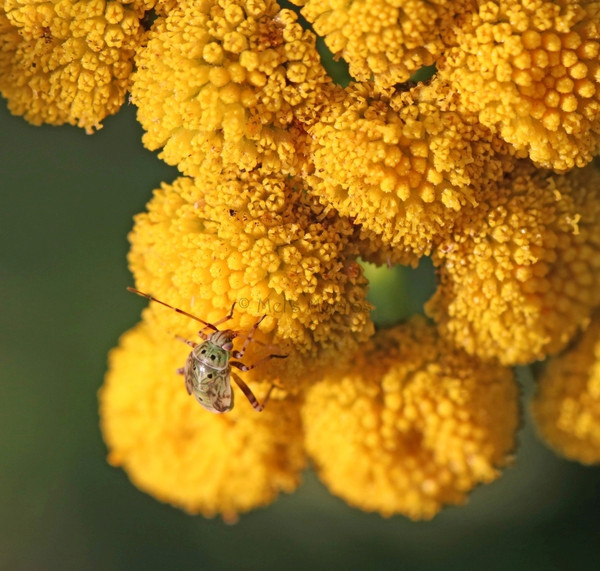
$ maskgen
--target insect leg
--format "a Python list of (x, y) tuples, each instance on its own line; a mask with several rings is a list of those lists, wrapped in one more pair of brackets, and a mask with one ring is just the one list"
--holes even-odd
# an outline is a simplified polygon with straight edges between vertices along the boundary
[[(261, 346), (266, 347), (273, 346), (257, 339), (252, 338), (252, 342)], [(245, 339), (248, 337), (248, 334), (240, 333), (240, 334), (236, 336)]]
[(271, 393), (275, 385), (271, 385), (264, 400), (261, 405), (251, 390), (247, 385), (235, 372), (231, 372), (231, 375), (238, 386), (242, 391), (248, 400), (256, 411), (261, 412), (267, 404), (270, 398)]
[(180, 336), (176, 335), (175, 338), (180, 341), (193, 348), (195, 348), (197, 345), (198, 344), (194, 342), (186, 339)]
[(211, 324), (209, 324), (201, 330), (198, 333), (200, 337), (206, 340), (207, 338), (206, 329), (210, 329), (217, 330), (217, 326), (231, 319), (233, 315), (234, 309), (237, 302), (234, 302), (231, 307), (230, 311), (227, 316)]
[(250, 370), (254, 368), (258, 365), (265, 361), (270, 359), (275, 358), (283, 359), (288, 357), (288, 355), (283, 355), (271, 354), (259, 360), (255, 363), (251, 365), (247, 365), (243, 363), (236, 361), (230, 361), (229, 364), (245, 372)]
[(240, 351), (232, 351), (232, 356), (236, 358), (242, 358), (248, 346), (252, 340), (254, 334), (259, 325), (266, 316), (264, 315), (258, 319), (255, 323), (250, 331), (246, 337), (246, 338)]

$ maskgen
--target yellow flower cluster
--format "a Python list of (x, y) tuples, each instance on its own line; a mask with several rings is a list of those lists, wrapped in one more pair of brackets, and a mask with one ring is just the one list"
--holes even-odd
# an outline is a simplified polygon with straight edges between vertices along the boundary
[[(138, 288), (209, 321), (224, 317), (235, 301), (238, 309), (228, 327), (248, 330), (261, 315), (268, 316), (261, 325), (262, 340), (279, 348), (276, 352), (288, 354), (287, 358), (253, 372), (262, 379), (267, 374), (280, 378), (278, 383), (290, 389), (307, 378), (308, 371), (322, 367), (326, 362), (352, 354), (358, 343), (372, 335), (373, 327), (369, 317), (371, 306), (366, 300), (366, 280), (356, 260), (357, 247), (352, 240), (354, 226), (331, 209), (326, 209), (308, 195), (301, 179), (232, 171), (201, 179), (182, 178), (156, 191), (146, 213), (138, 215), (131, 236), (130, 266)], [(193, 339), (199, 324), (158, 305), (154, 310), (154, 316), (166, 330)]]
[(455, 29), (455, 46), (445, 52), (440, 67), (442, 76), (448, 79), (460, 93), (465, 106), (478, 114), (482, 123), (495, 130), (518, 150), (526, 150), (537, 165), (563, 172), (575, 166), (585, 166), (600, 147), (600, 37), (598, 33), (600, 14), (597, 2), (589, 0), (497, 0), (479, 2), (479, 10), (465, 16), (462, 24)]
[[(154, 301), (111, 353), (109, 371), (100, 394), (102, 426), (112, 464), (122, 466), (141, 489), (193, 513), (222, 514), (227, 520), (296, 487), (308, 452), (328, 487), (354, 506), (386, 515), (400, 513), (417, 520), (433, 517), (444, 505), (464, 503), (473, 486), (496, 479), (510, 460), (518, 421), (517, 389), (508, 365), (526, 364), (563, 350), (600, 304), (600, 173), (587, 164), (600, 147), (600, 8), (591, 0), (373, 0), (294, 0), (337, 58), (344, 58), (356, 83), (334, 86), (321, 63), (313, 32), (303, 29), (295, 13), (270, 0), (3, 1), (0, 8), (0, 87), (12, 110), (34, 123), (71, 123), (92, 131), (121, 105), (129, 88), (145, 133), (143, 143), (186, 175), (156, 190), (148, 208), (134, 219), (129, 260), (137, 289), (180, 309), (179, 313)], [(542, 434), (565, 455), (586, 462), (600, 462), (599, 325), (594, 322), (578, 346), (554, 360), (543, 377), (533, 409)], [(225, 416), (202, 411), (176, 374), (190, 349), (174, 337), (198, 343), (199, 323), (182, 312), (235, 331), (235, 351), (246, 347), (244, 377), (261, 403), (274, 385), (273, 398), (259, 415), (233, 386), (238, 405)], [(426, 308), (437, 324), (418, 318), (375, 334), (360, 257), (378, 263), (416, 264), (430, 253), (438, 269), (439, 289)], [(402, 84), (416, 69), (434, 63), (440, 72), (426, 83)], [(227, 367), (217, 382), (227, 384)]]
[(499, 469), (509, 463), (519, 419), (517, 386), (509, 369), (471, 357), (440, 338), (434, 327), (418, 316), (404, 325), (377, 333), (354, 357), (351, 367), (327, 373), (322, 381), (309, 389), (302, 410), (306, 448), (315, 463), (321, 477), (333, 493), (365, 511), (377, 511), (385, 516), (401, 513), (413, 519), (430, 519), (446, 504), (460, 504), (466, 502), (466, 494), (479, 483), (489, 483), (500, 476)]
[(315, 170), (309, 179), (315, 193), (331, 204), (342, 214), (351, 217), (362, 226), (363, 238), (371, 238), (375, 243), (365, 252), (368, 259), (380, 249), (392, 249), (389, 262), (417, 264), (419, 258), (430, 253), (433, 245), (451, 233), (455, 219), (464, 216), (464, 209), (477, 205), (483, 188), (492, 180), (497, 179), (512, 166), (509, 147), (478, 122), (477, 116), (458, 107), (456, 94), (448, 84), (435, 80), (429, 85), (421, 84), (406, 92), (399, 92), (391, 97), (375, 94), (367, 84), (354, 84), (339, 92), (315, 125), (309, 129), (312, 140), (310, 155)]
[(335, 57), (341, 57), (348, 62), (350, 75), (358, 81), (373, 80), (375, 84), (384, 88), (407, 81), (421, 67), (433, 64), (443, 51), (442, 37), (452, 26), (455, 17), (472, 8), (472, 2), (468, 0), (362, 0), (291, 0), (295, 4), (304, 6), (301, 13), (313, 26), (317, 34), (324, 37), (326, 44)]
[(587, 464), (600, 463), (600, 315), (596, 314), (590, 326), (577, 343), (561, 356), (556, 357), (550, 361), (540, 379), (537, 393), (532, 405), (532, 412), (540, 433), (554, 449), (568, 458)]
[(140, 23), (143, 10), (133, 9), (127, 2), (94, 0), (90, 1), (68, 0), (45, 2), (34, 0), (5, 0), (0, 10), (0, 90), (8, 102), (8, 107), (13, 114), (22, 115), (35, 126), (46, 122), (55, 125), (66, 123), (82, 127), (89, 133), (101, 127), (101, 121), (108, 115), (115, 113), (123, 103), (128, 89), (134, 51), (138, 47), (144, 31)]
[(521, 162), (509, 176), (495, 188), (490, 188), (475, 217), (467, 221), (434, 253), (434, 263), (439, 266), (440, 286), (426, 308), (436, 320), (442, 332), (470, 353), (485, 358), (499, 360), (506, 365), (525, 364), (562, 350), (580, 326), (585, 326), (594, 307), (600, 304), (600, 204), (598, 197), (600, 173), (591, 166), (559, 176), (533, 168), (528, 162)]
[(330, 370), (323, 380), (310, 388), (303, 403), (292, 397), (272, 400), (260, 416), (243, 400), (227, 415), (204, 414), (183, 389), (175, 371), (185, 358), (187, 348), (147, 319), (122, 336), (119, 346), (110, 353), (110, 367), (100, 398), (103, 435), (110, 449), (109, 463), (123, 467), (137, 486), (163, 501), (206, 516), (220, 514), (231, 522), (237, 514), (271, 502), (280, 491), (290, 492), (299, 484), (299, 475), (305, 464), (305, 448), (316, 463), (321, 476), (332, 491), (358, 507), (388, 515), (400, 512), (414, 519), (432, 518), (444, 504), (464, 503), (467, 493), (478, 484), (495, 480), (510, 461), (518, 422), (518, 391), (510, 370), (473, 358), (447, 344), (423, 318), (415, 318), (404, 325), (377, 334), (353, 354), (353, 364)]
[(224, 166), (235, 165), (244, 171), (260, 167), (266, 172), (294, 173), (302, 168), (300, 149), (306, 136), (304, 123), (311, 123), (318, 114), (321, 102), (327, 94), (330, 81), (321, 65), (312, 33), (303, 30), (293, 12), (280, 9), (274, 0), (247, 2), (240, 0), (203, 1), (181, 1), (163, 18), (158, 20), (150, 31), (147, 45), (136, 54), (137, 71), (133, 76), (132, 99), (139, 108), (138, 119), (146, 131), (143, 142), (151, 151), (163, 147), (160, 157), (189, 176), (198, 176), (204, 171), (217, 171)]
[(220, 513), (227, 521), (235, 520), (237, 514), (268, 503), (281, 491), (291, 492), (298, 486), (305, 461), (298, 407), (288, 402), (272, 400), (263, 413), (258, 414), (242, 398), (228, 415), (215, 415), (201, 410), (195, 400), (188, 396), (175, 370), (185, 360), (186, 346), (165, 333), (142, 322), (123, 335), (119, 347), (111, 351), (109, 361), (110, 369), (99, 395), (103, 435), (110, 450), (109, 463), (125, 468), (135, 485), (161, 500), (182, 508), (191, 513), (201, 513), (208, 517)]

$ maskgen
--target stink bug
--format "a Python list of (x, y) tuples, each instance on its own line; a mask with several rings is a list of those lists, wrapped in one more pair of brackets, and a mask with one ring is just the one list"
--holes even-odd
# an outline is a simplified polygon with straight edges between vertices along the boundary
[(230, 378), (234, 380), (256, 411), (262, 411), (267, 403), (274, 385), (271, 386), (261, 405), (247, 384), (230, 368), (235, 367), (243, 371), (249, 371), (265, 360), (276, 358), (286, 358), (287, 355), (270, 354), (251, 366), (233, 359), (241, 359), (253, 338), (254, 333), (265, 316), (260, 317), (255, 323), (239, 351), (233, 349), (233, 340), (242, 333), (229, 329), (220, 330), (216, 327), (232, 318), (235, 304), (233, 304), (228, 315), (214, 323), (209, 323), (194, 315), (164, 302), (150, 295), (128, 286), (127, 290), (163, 305), (204, 325), (198, 334), (204, 342), (197, 343), (178, 337), (177, 338), (189, 345), (192, 349), (183, 367), (178, 369), (176, 373), (184, 375), (185, 386), (189, 395), (193, 395), (202, 407), (213, 413), (225, 413), (234, 407), (234, 394), (231, 387)]

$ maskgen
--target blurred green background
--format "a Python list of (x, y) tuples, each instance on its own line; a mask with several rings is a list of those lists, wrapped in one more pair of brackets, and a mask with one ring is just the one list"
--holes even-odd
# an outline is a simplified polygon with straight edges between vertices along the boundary
[[(583, 467), (560, 459), (535, 439), (526, 413), (516, 463), (498, 482), (475, 490), (467, 507), (446, 509), (430, 522), (415, 523), (399, 516), (388, 520), (352, 509), (328, 493), (309, 470), (300, 489), (267, 508), (243, 516), (236, 526), (189, 516), (136, 490), (123, 471), (106, 465), (106, 451), (99, 432), (96, 394), (103, 380), (107, 353), (124, 331), (136, 322), (144, 302), (124, 290), (132, 282), (126, 266), (127, 239), (133, 214), (141, 210), (160, 180), (172, 181), (177, 174), (142, 147), (134, 107), (126, 106), (93, 137), (71, 127), (33, 127), (7, 112), (3, 101), (0, 111), (1, 220), (0, 263), (1, 324), (0, 343), (0, 569), (84, 569), (99, 570), (187, 568), (216, 569), (500, 569), (565, 570), (597, 568), (600, 551), (600, 469)], [(398, 284), (390, 300), (384, 283), (377, 292), (378, 318), (385, 321), (390, 304), (403, 299), (400, 313), (417, 310), (432, 287), (432, 270), (426, 263), (419, 271), (391, 271)], [(526, 373), (520, 373), (525, 400), (533, 388)]]

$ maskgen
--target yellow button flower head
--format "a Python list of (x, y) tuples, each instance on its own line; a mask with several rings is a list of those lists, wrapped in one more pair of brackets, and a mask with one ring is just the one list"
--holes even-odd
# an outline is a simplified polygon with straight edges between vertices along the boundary
[(563, 348), (600, 302), (600, 173), (592, 167), (574, 170), (561, 176), (535, 169), (527, 162), (522, 162), (502, 184), (483, 201), (478, 211), (479, 218), (465, 224), (434, 253), (434, 263), (439, 266), (439, 289), (427, 305), (427, 312), (438, 321), (441, 331), (470, 353), (486, 358), (496, 358), (508, 365), (527, 363), (557, 352)]
[(239, 0), (182, 1), (163, 18), (157, 21), (150, 32), (147, 46), (136, 54), (137, 71), (133, 78), (132, 98), (139, 108), (138, 119), (146, 131), (142, 141), (151, 150), (164, 147), (160, 157), (190, 176), (199, 176), (203, 170), (220, 170), (223, 165), (236, 165), (244, 171), (261, 166), (265, 172), (295, 172), (299, 161), (294, 144), (307, 137), (302, 123), (314, 121), (324, 89), (330, 82), (315, 47), (315, 35), (302, 29), (293, 12), (280, 9), (274, 0), (246, 2)]
[(101, 127), (101, 122), (105, 117), (118, 111), (124, 101), (132, 68), (132, 58), (144, 31), (139, 23), (144, 11), (131, 9), (127, 2), (94, 0), (86, 2), (71, 0), (44, 2), (33, 0), (7, 0), (3, 3), (2, 28), (0, 46), (0, 90), (8, 100), (8, 107), (13, 114), (22, 115), (31, 123), (37, 125), (44, 123), (56, 125), (67, 123), (81, 127), (89, 133)]
[(479, 483), (489, 483), (500, 476), (499, 468), (506, 465), (515, 443), (515, 432), (519, 423), (517, 386), (509, 369), (471, 357), (442, 340), (424, 318), (417, 317), (405, 324), (376, 334), (354, 357), (352, 368), (328, 373), (324, 380), (309, 389), (302, 410), (306, 449), (314, 461), (321, 477), (331, 491), (353, 505), (367, 511), (377, 511), (385, 516), (401, 513), (413, 519), (430, 519), (446, 504), (464, 504), (468, 492)]
[(303, 5), (302, 14), (313, 26), (317, 34), (325, 38), (325, 43), (336, 57), (341, 57), (348, 62), (350, 75), (359, 81), (373, 80), (378, 86), (389, 87), (405, 81), (421, 67), (433, 64), (443, 49), (442, 35), (453, 23), (453, 17), (471, 7), (472, 1), (436, 0), (432, 2), (423, 0), (292, 0), (294, 4)]
[(192, 513), (201, 513), (207, 516), (222, 514), (225, 519), (233, 520), (237, 514), (271, 502), (280, 491), (292, 492), (299, 483), (299, 474), (305, 464), (298, 408), (292, 400), (270, 401), (268, 407), (259, 415), (244, 398), (239, 398), (234, 409), (226, 415), (217, 415), (204, 411), (184, 389), (182, 379), (174, 373), (184, 360), (189, 349), (184, 344), (143, 322), (121, 336), (120, 345), (109, 354), (109, 370), (99, 396), (102, 431), (109, 450), (109, 462), (126, 470), (135, 485), (162, 501), (173, 504)]
[(451, 232), (455, 219), (463, 215), (464, 209), (476, 204), (482, 187), (489, 181), (499, 177), (512, 163), (507, 154), (509, 146), (491, 135), (490, 131), (479, 123), (475, 114), (462, 112), (457, 106), (456, 96), (445, 83), (435, 80), (429, 85), (421, 84), (407, 92), (389, 96), (375, 95), (367, 84), (353, 84), (344, 91), (339, 92), (319, 121), (309, 130), (312, 137), (311, 156), (315, 169), (309, 180), (316, 194), (362, 226), (365, 239), (373, 240), (377, 236), (383, 247), (396, 249), (389, 261), (409, 264), (430, 253), (433, 243)]
[[(288, 355), (288, 359), (273, 361), (251, 372), (260, 378), (279, 377), (279, 384), (291, 390), (312, 367), (318, 370), (326, 361), (352, 354), (358, 342), (372, 335), (371, 305), (366, 302), (366, 279), (356, 259), (357, 249), (352, 240), (353, 225), (307, 195), (301, 180), (282, 176), (264, 176), (257, 172), (240, 174), (231, 172), (195, 180), (182, 178), (156, 191), (146, 213), (137, 215), (131, 236), (130, 266), (139, 289), (208, 321), (214, 321), (227, 314), (233, 302), (238, 303), (228, 327), (248, 331), (262, 314), (268, 317), (261, 323), (259, 339), (278, 348), (272, 352)], [(166, 330), (194, 340), (199, 324), (158, 305), (153, 314)]]
[(561, 171), (587, 164), (600, 147), (600, 38), (598, 34), (600, 19), (597, 2), (586, 0), (536, 0), (525, 2), (519, 0), (481, 1), (478, 11), (465, 17), (461, 27), (456, 29), (456, 46), (446, 52), (445, 62), (441, 64), (441, 74), (452, 82), (460, 92), (465, 106), (478, 113), (482, 123), (498, 131), (504, 139), (520, 150), (526, 150), (537, 165)]
[(531, 407), (540, 434), (554, 449), (568, 458), (587, 464), (600, 463), (600, 315), (596, 314), (590, 326), (572, 348), (549, 362), (539, 381), (537, 393)]

